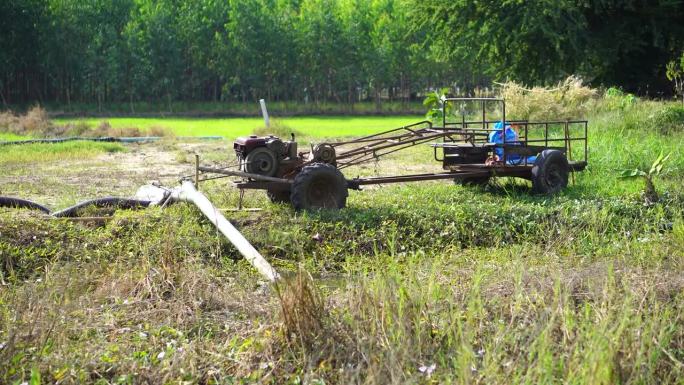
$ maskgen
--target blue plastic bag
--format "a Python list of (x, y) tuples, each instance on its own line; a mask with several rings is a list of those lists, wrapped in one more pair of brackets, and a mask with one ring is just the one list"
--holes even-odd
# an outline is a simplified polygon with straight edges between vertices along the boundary
[[(521, 145), (520, 144), (517, 132), (508, 124), (505, 125), (505, 130), (503, 129), (504, 125), (503, 122), (498, 122), (494, 124), (494, 130), (489, 133), (488, 139), (490, 143), (500, 144), (504, 144), (504, 134), (505, 136), (505, 144), (508, 145)], [(523, 156), (514, 154), (507, 154), (506, 158), (507, 164), (514, 165), (518, 165), (523, 164), (525, 159)], [(496, 146), (494, 152), (500, 159), (503, 159), (504, 151), (503, 146)], [(527, 157), (527, 162), (532, 163), (536, 160), (536, 156)]]

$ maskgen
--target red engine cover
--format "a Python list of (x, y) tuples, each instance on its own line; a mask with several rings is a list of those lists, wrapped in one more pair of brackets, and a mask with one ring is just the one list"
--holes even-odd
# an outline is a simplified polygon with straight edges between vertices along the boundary
[(252, 135), (247, 137), (238, 137), (234, 142), (234, 150), (239, 153), (247, 154), (248, 153), (255, 148), (265, 146), (266, 142), (270, 137), (259, 137), (255, 135)]

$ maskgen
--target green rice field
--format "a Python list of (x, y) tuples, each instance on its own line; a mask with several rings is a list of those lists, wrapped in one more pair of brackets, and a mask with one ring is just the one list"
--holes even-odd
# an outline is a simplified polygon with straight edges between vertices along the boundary
[[(177, 136), (223, 136), (229, 138), (237, 136), (250, 134), (255, 129), (264, 126), (263, 120), (259, 118), (122, 118), (115, 117), (111, 118), (59, 119), (54, 121), (59, 124), (78, 123), (84, 123), (90, 126), (96, 126), (106, 121), (114, 128), (136, 127), (142, 129), (158, 128), (167, 129)], [(271, 122), (295, 129), (298, 133), (313, 137), (343, 137), (363, 135), (376, 132), (380, 130), (394, 128), (413, 123), (425, 119), (421, 116), (408, 116), (379, 116), (365, 117), (343, 116), (313, 116), (280, 118), (274, 117)]]

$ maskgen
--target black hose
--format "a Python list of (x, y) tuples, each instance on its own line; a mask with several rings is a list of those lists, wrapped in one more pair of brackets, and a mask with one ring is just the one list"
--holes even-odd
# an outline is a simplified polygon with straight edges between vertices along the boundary
[(23, 199), (20, 198), (0, 196), (0, 207), (21, 208), (36, 209), (48, 214), (50, 213), (50, 209), (38, 203)]
[(135, 209), (148, 207), (151, 203), (151, 201), (143, 200), (131, 199), (112, 197), (105, 197), (96, 199), (88, 200), (62, 210), (50, 214), (55, 217), (75, 217), (80, 209), (90, 206), (101, 207), (114, 207), (118, 209)]
[(65, 138), (39, 139), (32, 139), (13, 141), (6, 141), (0, 142), (0, 145), (17, 145), (26, 144), (45, 143), (49, 143), (51, 144), (68, 142), (73, 141), (83, 141), (106, 142), (114, 142), (118, 140), (113, 137), (67, 137)]
[(79, 210), (89, 206), (102, 207), (113, 207), (119, 209), (136, 209), (148, 207), (152, 201), (112, 197), (101, 198), (84, 201), (72, 206), (59, 211), (53, 212), (48, 208), (35, 202), (19, 198), (0, 196), (0, 207), (19, 208), (23, 208), (39, 210), (54, 217), (76, 217)]
[[(154, 136), (148, 136), (146, 137), (71, 137), (59, 138), (37, 139), (32, 139), (12, 141), (0, 141), (0, 146), (7, 145), (17, 145), (41, 143), (45, 143), (52, 144), (73, 141), (111, 142), (130, 143), (135, 143), (161, 140), (164, 137)], [(224, 138), (221, 136), (212, 136), (190, 137), (184, 136), (186, 137), (178, 137), (175, 139), (212, 140), (220, 140)]]

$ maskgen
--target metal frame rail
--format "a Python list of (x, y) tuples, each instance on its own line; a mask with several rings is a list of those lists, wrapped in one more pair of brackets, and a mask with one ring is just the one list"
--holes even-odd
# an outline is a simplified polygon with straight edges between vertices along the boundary
[[(506, 111), (505, 100), (498, 98), (473, 98), (457, 97), (442, 99), (442, 127), (434, 127), (431, 121), (425, 120), (401, 127), (347, 141), (318, 143), (321, 145), (328, 145), (335, 148), (337, 168), (341, 169), (369, 162), (398, 151), (435, 140), (443, 139), (442, 143), (434, 143), (435, 159), (442, 162), (437, 156), (437, 148), (464, 146), (468, 143), (473, 146), (481, 146), (493, 151), (497, 148), (503, 148), (502, 162), (490, 165), (482, 164), (465, 164), (447, 172), (437, 173), (391, 176), (356, 178), (347, 180), (350, 188), (358, 188), (363, 185), (446, 179), (450, 179), (459, 176), (480, 176), (492, 174), (503, 176), (523, 176), (531, 170), (527, 158), (546, 148), (558, 149), (566, 153), (569, 161), (571, 156), (572, 142), (582, 141), (584, 145), (583, 162), (570, 162), (573, 170), (582, 170), (587, 163), (588, 151), (588, 124), (586, 120), (531, 122), (522, 120), (506, 121), (505, 116)], [(270, 177), (222, 168), (201, 167), (197, 158), (195, 181), (199, 182), (199, 173), (211, 173), (244, 178), (239, 182), (235, 182), (239, 188), (264, 189), (272, 187), (287, 188), (293, 179)], [(466, 121), (463, 113), (461, 122), (447, 122), (446, 107), (448, 102), (480, 102), (482, 109), (482, 121)], [(519, 129), (519, 140), (512, 142), (506, 142), (504, 126), (503, 143), (489, 143), (489, 134), (494, 131), (491, 125), (502, 121)], [(501, 103), (502, 120), (487, 120), (487, 102)], [(564, 138), (549, 138), (550, 126), (560, 125), (564, 133)], [(582, 125), (584, 133), (582, 137), (571, 137), (569, 128), (574, 125)], [(524, 161), (518, 164), (508, 164), (507, 153), (524, 157)], [(530, 132), (542, 127), (544, 136), (540, 138), (530, 138)], [(300, 166), (304, 166), (316, 160), (310, 159)], [(549, 146), (557, 143), (563, 146)]]

